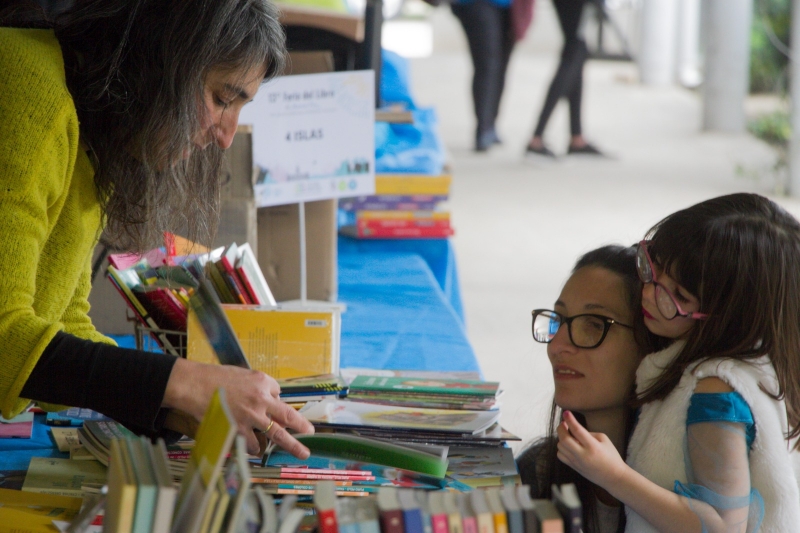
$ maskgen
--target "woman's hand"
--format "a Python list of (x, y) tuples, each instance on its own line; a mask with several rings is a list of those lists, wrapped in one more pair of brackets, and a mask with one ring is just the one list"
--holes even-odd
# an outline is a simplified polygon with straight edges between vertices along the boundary
[(300, 433), (314, 433), (314, 427), (293, 408), (280, 400), (280, 387), (275, 380), (264, 373), (232, 366), (203, 364), (178, 358), (170, 376), (162, 403), (164, 407), (180, 410), (200, 421), (207, 409), (214, 391), (224, 387), (229, 409), (238, 426), (238, 432), (246, 438), (248, 452), (254, 455), (263, 451), (264, 440), (259, 441), (257, 434), (269, 428), (267, 436), (273, 442), (297, 457), (304, 459), (310, 454), (309, 450), (290, 435), (285, 428), (290, 428)]
[(594, 483), (606, 489), (622, 477), (626, 470), (630, 468), (622, 459), (618, 451), (609, 438), (604, 433), (592, 433), (582, 426), (570, 411), (564, 411), (562, 423), (557, 427), (558, 441), (558, 449), (557, 456), (559, 460), (571, 467), (583, 476)]

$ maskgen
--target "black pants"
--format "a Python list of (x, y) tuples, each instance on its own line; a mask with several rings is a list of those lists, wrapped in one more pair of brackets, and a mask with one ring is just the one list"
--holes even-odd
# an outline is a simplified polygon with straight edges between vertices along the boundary
[(564, 43), (558, 68), (549, 88), (535, 131), (534, 136), (539, 137), (543, 135), (547, 122), (559, 99), (564, 97), (568, 98), (570, 113), (570, 126), (572, 135), (581, 135), (581, 108), (583, 73), (583, 66), (588, 55), (588, 50), (585, 42), (578, 34), (578, 29), (585, 0), (553, 0), (564, 38)]
[(510, 21), (510, 9), (497, 6), (488, 0), (472, 0), (467, 3), (451, 5), (452, 12), (461, 22), (467, 37), (474, 69), (472, 92), (477, 123), (477, 136), (494, 128), (504, 87), (506, 73), (509, 60), (514, 44), (514, 39)]

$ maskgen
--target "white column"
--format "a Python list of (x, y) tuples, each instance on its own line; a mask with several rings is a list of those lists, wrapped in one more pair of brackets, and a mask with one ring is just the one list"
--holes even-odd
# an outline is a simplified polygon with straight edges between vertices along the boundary
[(753, 0), (706, 0), (705, 13), (708, 17), (705, 26), (707, 30), (704, 40), (705, 48), (703, 98), (703, 126), (704, 130), (737, 133), (743, 133), (746, 127), (744, 108), (744, 101), (748, 93), (749, 85), (750, 37), (753, 8)]
[(792, 134), (789, 144), (789, 179), (788, 190), (789, 194), (795, 197), (800, 197), (800, 0), (793, 0), (792, 7), (791, 35), (790, 40), (792, 44), (791, 54), (790, 77), (791, 113), (790, 117)]
[(701, 0), (681, 0), (678, 28), (679, 35), (678, 40), (677, 79), (683, 86), (691, 88), (699, 86), (702, 81), (702, 64), (700, 52), (700, 34)]
[(640, 47), (638, 61), (641, 82), (648, 85), (667, 85), (675, 82), (676, 65), (679, 4), (679, 0), (643, 0), (641, 11), (640, 40)]

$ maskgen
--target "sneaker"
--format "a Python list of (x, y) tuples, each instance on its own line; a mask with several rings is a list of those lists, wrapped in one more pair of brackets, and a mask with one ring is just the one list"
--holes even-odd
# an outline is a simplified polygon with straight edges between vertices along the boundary
[(540, 147), (534, 148), (529, 145), (526, 147), (525, 154), (530, 155), (540, 156), (546, 158), (550, 160), (556, 160), (556, 155), (544, 145)]
[(569, 146), (567, 154), (570, 155), (585, 155), (605, 157), (605, 154), (591, 144), (587, 143), (579, 147)]
[(483, 152), (488, 151), (491, 146), (495, 144), (495, 140), (497, 137), (493, 130), (487, 130), (482, 133), (478, 134), (476, 138), (475, 149), (476, 152)]

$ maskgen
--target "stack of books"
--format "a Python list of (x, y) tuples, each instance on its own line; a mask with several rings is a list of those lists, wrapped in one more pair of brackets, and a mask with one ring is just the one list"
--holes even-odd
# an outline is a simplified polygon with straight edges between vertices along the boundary
[(142, 326), (148, 329), (162, 349), (174, 355), (186, 356), (184, 340), (189, 312), (189, 299), (196, 290), (200, 279), (208, 277), (220, 303), (276, 306), (275, 301), (249, 244), (240, 245), (233, 244), (200, 254), (180, 256), (173, 256), (162, 249), (152, 251), (140, 257), (128, 254), (110, 255), (107, 276)]
[(280, 380), (278, 380), (281, 390), (280, 396), (282, 400), (298, 409), (302, 407), (309, 401), (317, 401), (334, 397), (344, 397), (348, 391), (348, 387), (344, 380), (338, 375), (330, 373), (326, 374)]
[[(460, 490), (520, 483), (512, 451), (505, 443), (520, 439), (503, 429), (498, 422), (500, 415), (498, 397), (500, 393), (499, 383), (465, 379), (395, 376), (357, 376), (350, 383), (347, 399), (328, 399), (307, 404), (300, 412), (314, 424), (318, 434), (327, 432), (342, 436), (348, 435), (389, 442), (416, 449), (448, 460), (446, 476), (440, 485)], [(296, 464), (281, 454), (269, 460), (271, 466), (287, 466)], [(316, 461), (315, 466), (320, 467), (325, 465)]]
[(359, 375), (351, 382), (348, 393), (348, 399), (352, 401), (360, 401), (378, 404), (412, 407), (419, 407), (439, 409), (489, 410), (496, 408), (497, 399), (500, 394), (499, 383), (475, 380), (455, 379), (435, 379), (373, 376), (367, 375)]
[(351, 237), (367, 239), (439, 238), (449, 237), (454, 234), (450, 218), (450, 212), (441, 206), (448, 199), (451, 179), (449, 175), (432, 176), (420, 174), (383, 174), (376, 176), (376, 195), (340, 200), (339, 206), (344, 214), (344, 223), (340, 228), (340, 233)]
[(168, 533), (171, 527), (177, 494), (177, 489), (168, 472), (166, 448), (162, 439), (154, 445), (143, 437), (139, 438), (129, 437), (111, 440), (107, 483), (108, 491), (103, 528), (108, 531), (146, 533)]

